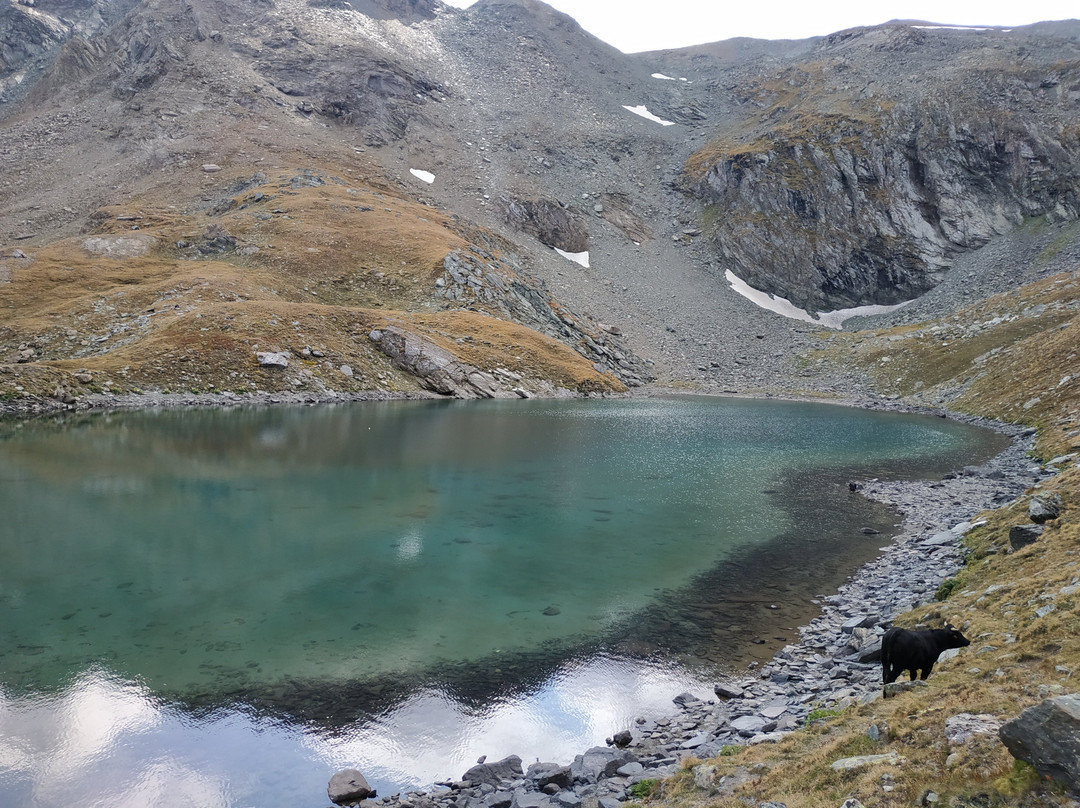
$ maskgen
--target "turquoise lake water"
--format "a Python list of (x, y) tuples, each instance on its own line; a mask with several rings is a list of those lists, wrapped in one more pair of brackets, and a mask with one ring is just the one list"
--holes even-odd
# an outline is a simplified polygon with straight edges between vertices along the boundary
[(142, 806), (166, 798), (169, 806), (320, 805), (333, 770), (356, 765), (383, 794), (458, 776), (481, 755), (567, 760), (640, 716), (670, 712), (670, 698), (687, 689), (707, 695), (716, 676), (773, 649), (813, 612), (808, 599), (835, 586), (883, 542), (860, 532), (865, 525), (887, 531), (897, 518), (846, 490), (851, 477), (938, 473), (986, 458), (1003, 446), (1000, 437), (944, 419), (787, 402), (687, 398), (619, 401), (404, 402), (327, 407), (121, 413), (0, 426), (0, 806)]

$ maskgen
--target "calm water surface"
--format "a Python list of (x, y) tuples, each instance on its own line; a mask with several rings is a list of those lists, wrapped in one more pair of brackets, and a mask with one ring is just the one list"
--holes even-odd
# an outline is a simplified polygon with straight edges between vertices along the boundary
[(563, 761), (643, 715), (665, 714), (684, 689), (707, 695), (718, 673), (740, 667), (809, 616), (811, 595), (833, 586), (881, 544), (862, 535), (862, 525), (888, 530), (896, 517), (847, 493), (850, 476), (935, 473), (983, 459), (1002, 447), (999, 437), (946, 420), (796, 403), (705, 399), (624, 401), (404, 402), (318, 408), (129, 413), (0, 426), (0, 806), (175, 806), (324, 805), (326, 781), (336, 768), (357, 765), (383, 794), (458, 776), (482, 754)]

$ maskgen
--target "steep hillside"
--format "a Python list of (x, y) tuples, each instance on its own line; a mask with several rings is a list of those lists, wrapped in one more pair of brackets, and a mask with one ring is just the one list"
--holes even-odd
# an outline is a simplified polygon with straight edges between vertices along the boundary
[(706, 205), (706, 233), (725, 262), (751, 285), (782, 295), (804, 308), (829, 310), (866, 304), (894, 304), (916, 297), (938, 284), (957, 253), (971, 250), (1041, 214), (1063, 221), (1076, 218), (1080, 204), (1075, 191), (1080, 167), (1080, 28), (1063, 24), (1034, 37), (1017, 30), (955, 30), (896, 23), (874, 29), (858, 29), (827, 37), (797, 63), (739, 82), (734, 88), (748, 110), (687, 160), (687, 178)]

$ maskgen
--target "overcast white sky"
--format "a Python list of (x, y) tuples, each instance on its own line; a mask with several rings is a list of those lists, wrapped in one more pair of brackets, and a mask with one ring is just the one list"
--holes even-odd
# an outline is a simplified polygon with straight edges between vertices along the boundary
[[(830, 33), (855, 26), (878, 24), (893, 19), (920, 19), (949, 24), (1015, 26), (1043, 20), (1069, 19), (1080, 16), (1080, 4), (1075, 0), (1041, 0), (1034, 2), (991, 0), (827, 0), (821, 2), (778, 0), (759, 4), (750, 0), (566, 0), (546, 0), (549, 4), (573, 17), (589, 32), (627, 53), (700, 44), (740, 36), (774, 39), (802, 38)], [(452, 5), (464, 8), (476, 0), (445, 0)]]

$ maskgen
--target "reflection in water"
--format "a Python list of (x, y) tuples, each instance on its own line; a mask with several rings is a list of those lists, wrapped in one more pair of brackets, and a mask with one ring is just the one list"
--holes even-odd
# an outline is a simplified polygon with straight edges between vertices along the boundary
[(0, 432), (0, 806), (228, 806), (316, 802), (334, 768), (359, 765), (383, 794), (461, 775), (478, 756), (538, 756), (563, 762), (643, 715), (670, 711), (672, 697), (685, 689), (706, 697), (714, 674), (798, 624), (812, 594), (835, 583), (877, 547), (858, 530), (863, 524), (887, 531), (894, 517), (847, 492), (846, 476), (939, 470), (977, 460), (997, 448), (985, 435), (949, 421), (775, 402), (686, 401), (433, 403), (329, 408), (144, 413), (74, 418)]
[(522, 751), (545, 760), (567, 761), (590, 745), (599, 744), (618, 727), (629, 727), (636, 716), (655, 717), (671, 712), (671, 694), (690, 690), (707, 696), (710, 684), (678, 666), (601, 656), (569, 662), (533, 692), (518, 699), (493, 703), (479, 711), (435, 687), (421, 689), (410, 700), (366, 721), (337, 732), (286, 723), (253, 714), (241, 706), (216, 710), (201, 718), (159, 701), (146, 689), (96, 670), (86, 673), (61, 692), (47, 696), (11, 696), (0, 690), (0, 792), (4, 805), (50, 808), (75, 804), (96, 808), (167, 806), (171, 808), (217, 808), (261, 804), (311, 804), (317, 801), (334, 769), (359, 766), (382, 795), (408, 787), (426, 787), (441, 779), (457, 779), (483, 753), (495, 758)]

